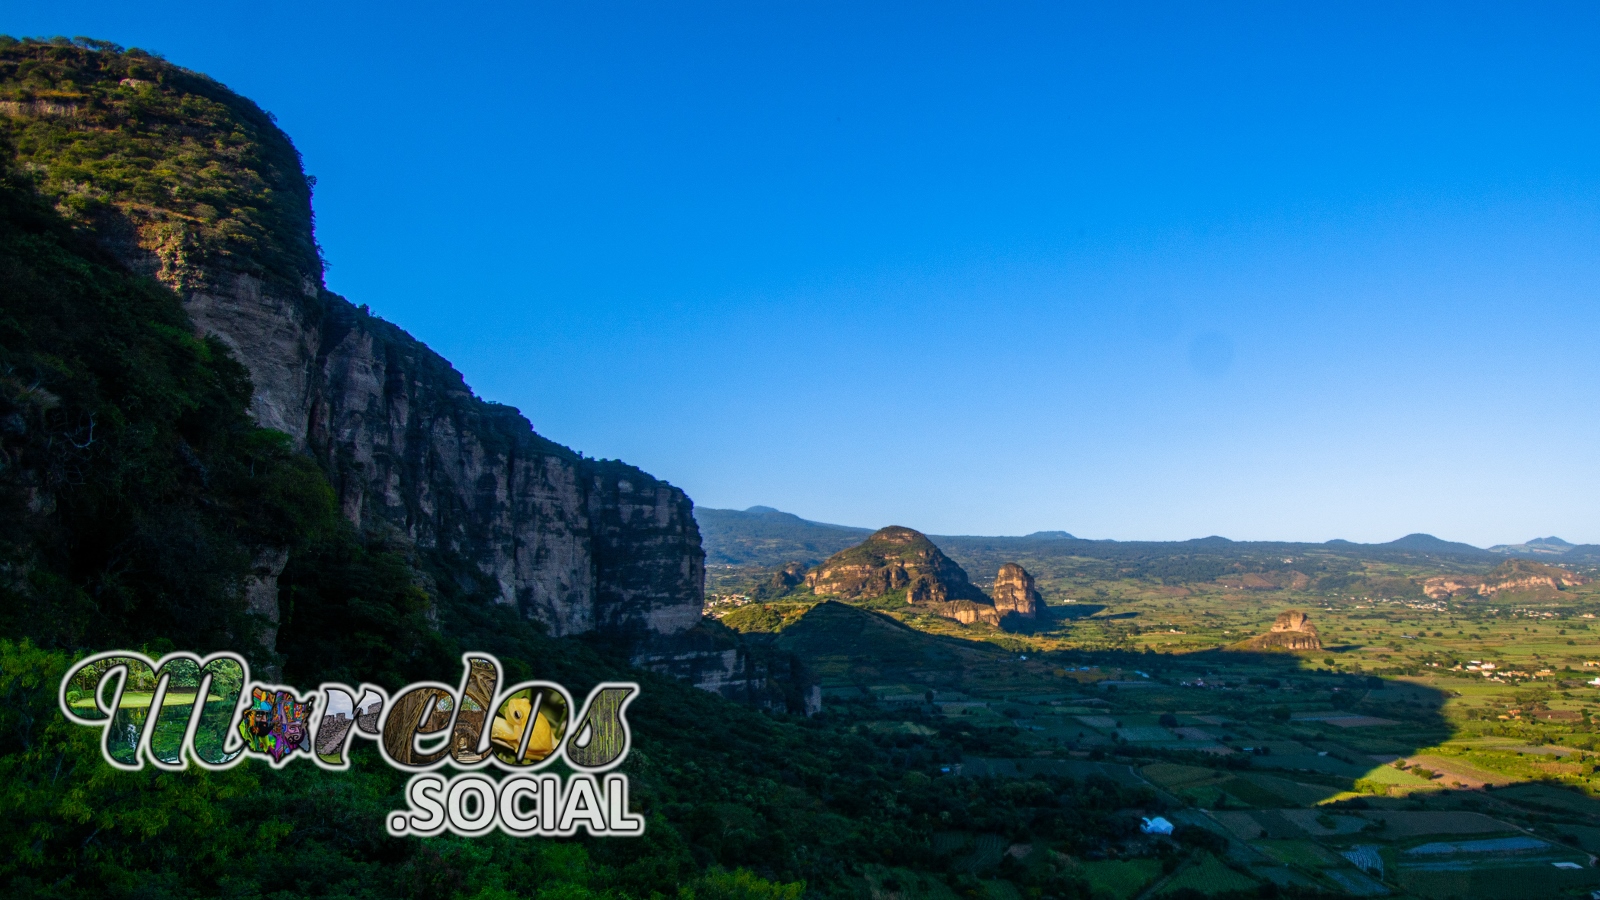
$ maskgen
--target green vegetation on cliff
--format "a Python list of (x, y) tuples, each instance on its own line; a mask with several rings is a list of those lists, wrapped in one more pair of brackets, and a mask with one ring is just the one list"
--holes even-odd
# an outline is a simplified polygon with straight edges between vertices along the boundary
[(149, 641), (161, 638), (200, 650), (253, 641), (238, 591), (258, 547), (289, 545), (337, 520), (330, 491), (312, 461), (290, 452), (282, 435), (254, 427), (246, 412), (251, 387), (245, 372), (218, 343), (196, 338), (174, 294), (153, 281), (127, 272), (83, 238), (34, 192), (10, 159), (0, 159), (0, 403), (0, 553), (8, 576), (0, 584), (0, 618), (6, 633), (64, 646), (96, 646), (115, 639)]
[(301, 294), (308, 279), (320, 279), (321, 259), (308, 228), (312, 180), (302, 174), (299, 154), (265, 111), (204, 75), (185, 70), (135, 49), (119, 53), (113, 45), (92, 41), (19, 42), (0, 37), (0, 104), (19, 170), (35, 179), (37, 188), (73, 223), (111, 231), (111, 240), (134, 241), (159, 259), (165, 283), (186, 286), (210, 264), (225, 262), (225, 269), (279, 281)]

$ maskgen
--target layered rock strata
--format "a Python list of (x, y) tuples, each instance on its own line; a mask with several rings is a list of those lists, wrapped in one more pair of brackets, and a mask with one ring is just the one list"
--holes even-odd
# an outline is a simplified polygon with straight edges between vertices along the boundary
[(253, 277), (211, 275), (206, 282), (227, 281), (233, 289), (186, 294), (185, 304), (199, 329), (222, 338), (249, 369), (257, 389), (251, 406), (259, 422), (284, 432), (323, 463), (347, 518), (363, 529), (402, 535), (422, 549), (443, 552), (463, 561), (477, 583), (470, 586), (545, 623), (553, 634), (679, 632), (699, 622), (704, 579), (703, 556), (690, 500), (682, 491), (622, 462), (588, 459), (538, 435), (516, 409), (478, 399), (452, 365), (407, 333), (324, 289), (298, 300), (278, 295)]
[(996, 626), (1000, 626), (1002, 615), (991, 605), (963, 599), (955, 601), (929, 604), (929, 610), (939, 615), (966, 624), (981, 622)]

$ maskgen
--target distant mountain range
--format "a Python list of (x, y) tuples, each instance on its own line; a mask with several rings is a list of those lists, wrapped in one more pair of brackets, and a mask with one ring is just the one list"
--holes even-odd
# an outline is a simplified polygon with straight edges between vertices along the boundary
[(1521, 544), (1508, 544), (1496, 545), (1489, 548), (1490, 552), (1502, 553), (1511, 555), (1537, 557), (1542, 556), (1560, 556), (1576, 551), (1592, 551), (1596, 545), (1575, 545), (1552, 535), (1551, 537), (1536, 538)]
[[(1434, 557), (1483, 566), (1506, 556), (1588, 563), (1600, 563), (1600, 544), (1575, 545), (1555, 537), (1537, 538), (1522, 544), (1499, 545), (1486, 549), (1417, 532), (1386, 543), (1366, 544), (1337, 539), (1323, 543), (1240, 541), (1214, 536), (1181, 541), (1123, 541), (1082, 539), (1064, 531), (1042, 531), (1023, 536), (929, 536), (941, 548), (959, 559), (1034, 552), (1104, 559), (1123, 559), (1178, 555), (1292, 554), (1316, 551), (1372, 559)], [(790, 561), (813, 565), (842, 550), (860, 543), (874, 529), (816, 522), (766, 506), (754, 506), (745, 510), (695, 509), (709, 566), (780, 566)]]

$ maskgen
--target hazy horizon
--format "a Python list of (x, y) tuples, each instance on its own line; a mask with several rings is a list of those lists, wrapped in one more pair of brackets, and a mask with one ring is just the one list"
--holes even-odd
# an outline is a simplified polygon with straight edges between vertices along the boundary
[(8, 10), (0, 32), (83, 35), (152, 50), (225, 83), (271, 110), (305, 156), (331, 288), (415, 334), (453, 362), (484, 397), (520, 407), (541, 434), (593, 456), (623, 459), (679, 486), (704, 507), (801, 509), (818, 522), (897, 521), (935, 534), (1025, 534), (1046, 529), (1153, 541), (1219, 534), (1238, 540), (1385, 541), (1417, 531), (1482, 547), (1554, 534), (1574, 543), (1600, 543), (1600, 362), (1591, 345), (1600, 328), (1600, 55), (1600, 8), (1578, 5), (1128, 6), (853, 4), (454, 8), (400, 4), (381, 16), (330, 6), (95, 2)]

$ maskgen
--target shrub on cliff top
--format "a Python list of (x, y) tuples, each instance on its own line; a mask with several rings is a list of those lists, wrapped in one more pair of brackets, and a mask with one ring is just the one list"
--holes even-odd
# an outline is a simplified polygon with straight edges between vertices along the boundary
[(320, 288), (322, 265), (312, 233), (311, 190), (314, 181), (303, 176), (298, 153), (267, 112), (213, 80), (136, 50), (122, 52), (109, 43), (82, 39), (73, 42), (15, 41), (0, 46), (0, 128), (8, 135), (20, 167), (71, 222), (95, 227), (156, 256), (164, 282), (183, 286), (209, 266), (277, 281), (298, 295), (307, 281)]

